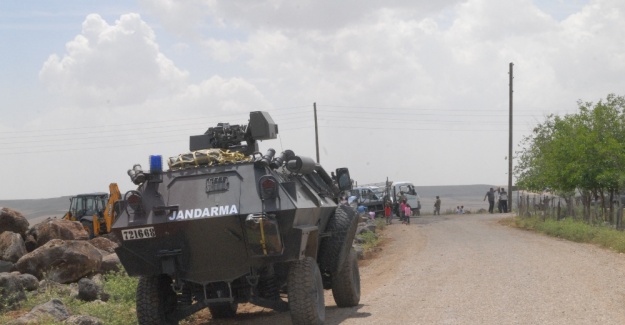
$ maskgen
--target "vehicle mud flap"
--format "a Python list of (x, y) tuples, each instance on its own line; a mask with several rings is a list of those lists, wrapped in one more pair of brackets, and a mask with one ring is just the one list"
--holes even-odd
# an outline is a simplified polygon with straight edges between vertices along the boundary
[(212, 317), (216, 319), (220, 319), (231, 318), (235, 317), (237, 312), (238, 304), (233, 302), (234, 303), (221, 303), (209, 304), (208, 308)]
[(319, 251), (318, 260), (324, 282), (324, 289), (330, 289), (333, 276), (338, 273), (347, 258), (353, 243), (358, 224), (358, 218), (354, 209), (348, 206), (343, 205), (339, 205), (328, 222), (325, 232), (331, 236), (325, 237), (321, 240)]

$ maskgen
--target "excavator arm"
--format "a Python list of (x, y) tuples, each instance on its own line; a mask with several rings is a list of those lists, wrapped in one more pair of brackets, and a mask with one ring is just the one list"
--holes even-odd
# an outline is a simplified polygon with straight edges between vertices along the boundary
[(121, 199), (121, 194), (118, 187), (117, 183), (111, 183), (109, 186), (109, 198), (104, 211), (104, 216), (106, 227), (106, 231), (108, 234), (111, 230), (112, 223), (114, 222), (116, 217), (115, 214), (115, 203)]

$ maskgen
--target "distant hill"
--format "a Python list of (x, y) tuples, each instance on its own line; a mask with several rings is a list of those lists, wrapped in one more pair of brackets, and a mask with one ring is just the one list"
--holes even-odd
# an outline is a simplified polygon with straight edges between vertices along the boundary
[[(452, 209), (457, 206), (464, 205), (466, 209), (476, 211), (481, 208), (487, 208), (487, 203), (483, 201), (484, 196), (490, 187), (498, 187), (494, 185), (457, 185), (453, 186), (414, 186), (421, 199), (423, 213), (427, 214), (432, 213), (432, 207), (437, 195), (441, 197), (442, 203), (441, 210)], [(69, 196), (65, 196), (56, 198), (42, 199), (16, 200), (0, 200), (0, 207), (7, 207), (21, 212), (29, 221), (31, 225), (49, 218), (61, 218), (65, 213), (69, 207)]]
[(44, 199), (13, 200), (0, 200), (0, 207), (6, 207), (18, 211), (23, 214), (32, 225), (34, 220), (45, 219), (48, 217), (54, 218), (52, 217), (62, 218), (69, 208), (70, 202), (70, 196), (63, 196), (63, 197)]

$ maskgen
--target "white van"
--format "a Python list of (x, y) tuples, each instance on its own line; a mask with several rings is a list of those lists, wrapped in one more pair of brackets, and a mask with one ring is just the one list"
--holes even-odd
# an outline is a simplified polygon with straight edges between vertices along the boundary
[(399, 199), (402, 194), (406, 197), (406, 201), (411, 207), (414, 216), (419, 216), (421, 207), (420, 201), (420, 197), (416, 191), (414, 186), (412, 182), (404, 181), (400, 181), (392, 183), (392, 191), (393, 201), (397, 207), (400, 203)]

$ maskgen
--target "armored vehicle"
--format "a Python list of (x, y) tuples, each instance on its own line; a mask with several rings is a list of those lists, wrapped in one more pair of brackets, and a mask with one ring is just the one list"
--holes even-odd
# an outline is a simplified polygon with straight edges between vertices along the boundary
[(336, 303), (340, 307), (356, 306), (360, 299), (360, 279), (356, 255), (352, 247), (358, 221), (352, 208), (339, 204), (339, 197), (352, 187), (348, 168), (339, 168), (330, 174), (312, 159), (287, 150), (278, 155), (272, 148), (264, 154), (259, 153), (257, 141), (277, 138), (278, 128), (267, 112), (251, 112), (248, 125), (233, 125), (221, 123), (202, 134), (190, 137), (190, 152), (167, 159), (169, 170), (163, 170), (162, 157), (150, 155), (150, 170), (145, 172), (139, 163), (127, 172), (136, 187), (122, 196), (124, 208), (112, 228), (121, 243), (116, 252), (129, 275), (139, 277), (136, 299), (138, 324), (173, 324), (204, 308), (208, 308), (213, 318), (235, 317), (238, 304), (247, 302), (281, 311), (289, 311), (294, 324), (322, 324), (325, 317), (324, 289), (331, 289)]

